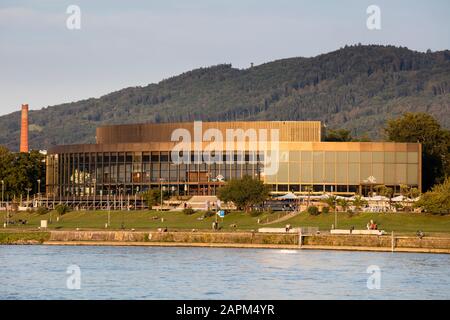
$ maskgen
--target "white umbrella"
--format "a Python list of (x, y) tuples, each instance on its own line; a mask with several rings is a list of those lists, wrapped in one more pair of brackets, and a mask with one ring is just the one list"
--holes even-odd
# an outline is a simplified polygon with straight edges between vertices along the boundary
[(402, 195), (398, 195), (400, 196), (394, 197), (391, 199), (393, 202), (401, 202), (409, 200), (409, 199)]
[(285, 195), (274, 198), (277, 200), (295, 200), (299, 198), (294, 194), (290, 192), (286, 194)]
[(353, 200), (354, 200), (354, 197), (349, 197), (339, 196), (340, 195), (336, 196), (336, 199)]
[(377, 195), (377, 196), (370, 197), (366, 198), (365, 199), (369, 201), (389, 201), (389, 198), (388, 198), (384, 196)]

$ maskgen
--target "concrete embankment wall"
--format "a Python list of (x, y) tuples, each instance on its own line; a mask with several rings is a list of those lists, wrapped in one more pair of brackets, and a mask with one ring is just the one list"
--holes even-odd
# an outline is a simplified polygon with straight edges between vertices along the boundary
[[(156, 244), (161, 245), (187, 245), (191, 244), (195, 245), (222, 246), (229, 245), (235, 247), (273, 247), (299, 248), (299, 234), (278, 234), (243, 232), (157, 232), (127, 231), (51, 231), (49, 243), (80, 244), (87, 244), (91, 243), (99, 245), (103, 243), (109, 245), (133, 244), (148, 245)], [(400, 251), (423, 252), (435, 252), (450, 253), (450, 238), (425, 237), (421, 239), (417, 237), (391, 237), (390, 235), (380, 236), (356, 235), (335, 235), (323, 234), (321, 235), (307, 235), (302, 237), (301, 247), (307, 249), (336, 249), (389, 251), (393, 249)]]
[(253, 244), (298, 245), (298, 235), (286, 234), (269, 234), (246, 232), (234, 232), (230, 233), (216, 232), (151, 232), (103, 231), (51, 231), (50, 241), (79, 241), (136, 242), (164, 242), (187, 243), (214, 243)]
[(392, 238), (390, 235), (380, 236), (354, 235), (320, 235), (316, 236), (304, 236), (301, 244), (309, 246), (319, 246), (342, 247), (367, 247), (376, 248), (399, 249), (403, 248), (430, 249), (445, 249), (450, 250), (450, 238), (426, 237), (421, 239), (417, 237), (396, 237)]

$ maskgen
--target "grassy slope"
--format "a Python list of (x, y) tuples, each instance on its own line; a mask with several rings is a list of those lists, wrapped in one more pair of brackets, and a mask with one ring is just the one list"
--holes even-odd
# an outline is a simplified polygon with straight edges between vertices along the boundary
[[(414, 234), (418, 229), (427, 233), (450, 234), (450, 216), (442, 216), (411, 213), (384, 214), (370, 213), (362, 213), (352, 216), (342, 213), (338, 213), (338, 228), (349, 228), (353, 226), (357, 229), (364, 229), (370, 219), (376, 221), (380, 228), (388, 232), (393, 231), (397, 233)], [(111, 212), (111, 229), (120, 229), (123, 220), (126, 229), (155, 229), (161, 227), (166, 227), (170, 229), (182, 229), (186, 230), (197, 229), (211, 229), (211, 225), (215, 218), (211, 217), (203, 220), (197, 220), (203, 213), (199, 213), (189, 216), (179, 212), (133, 211), (125, 212)], [(62, 217), (59, 222), (56, 222), (56, 214), (52, 212), (53, 222), (50, 226), (51, 229), (71, 229), (78, 228), (103, 229), (107, 219), (107, 212), (103, 211), (91, 212), (81, 211), (79, 212), (71, 212)], [(334, 222), (334, 213), (314, 217), (307, 214), (301, 214), (283, 222), (266, 225), (272, 227), (283, 227), (287, 224), (294, 226), (312, 226), (317, 227), (321, 230), (329, 230)], [(251, 230), (263, 226), (257, 224), (258, 218), (262, 220), (266, 215), (256, 217), (240, 212), (233, 212), (225, 217), (223, 226), (224, 230), (232, 230), (231, 224), (237, 224), (237, 230)], [(28, 220), (28, 224), (24, 226), (14, 226), (17, 228), (26, 229), (38, 227), (41, 219), (50, 219), (50, 214), (42, 215), (23, 213), (14, 214), (13, 220), (24, 219)], [(153, 220), (154, 216), (164, 217), (165, 221), (161, 223), (161, 219)]]
[[(190, 230), (194, 228), (197, 229), (211, 229), (211, 225), (215, 218), (211, 217), (201, 220), (197, 220), (203, 213), (196, 213), (189, 216), (179, 212), (136, 211), (111, 211), (111, 229), (120, 229), (123, 221), (126, 229), (134, 228), (137, 229), (156, 229), (162, 227)], [(13, 219), (17, 221), (19, 219), (28, 220), (27, 226), (14, 226), (22, 228), (37, 227), (40, 225), (40, 220), (49, 219), (51, 213), (53, 222), (49, 228), (63, 229), (86, 228), (99, 229), (103, 229), (107, 220), (107, 211), (79, 211), (77, 212), (71, 212), (65, 215), (57, 223), (55, 212), (42, 215), (23, 213), (19, 213), (14, 215)], [(224, 229), (232, 229), (229, 224), (237, 224), (238, 229), (251, 229), (257, 227), (257, 218), (241, 212), (234, 212), (226, 216)], [(152, 217), (160, 217), (153, 221)], [(164, 222), (161, 222), (161, 218), (164, 218)]]

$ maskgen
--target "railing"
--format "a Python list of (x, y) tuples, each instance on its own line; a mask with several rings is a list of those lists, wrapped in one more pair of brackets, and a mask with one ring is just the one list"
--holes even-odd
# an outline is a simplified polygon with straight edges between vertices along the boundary
[(313, 235), (318, 233), (319, 232), (319, 228), (317, 227), (302, 227), (300, 228), (301, 230), (301, 234), (304, 235)]

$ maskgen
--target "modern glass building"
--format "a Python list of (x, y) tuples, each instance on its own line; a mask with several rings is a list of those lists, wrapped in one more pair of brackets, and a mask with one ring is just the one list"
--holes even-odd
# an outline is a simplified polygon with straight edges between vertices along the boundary
[[(152, 188), (164, 188), (174, 195), (212, 195), (228, 180), (248, 175), (262, 180), (271, 187), (272, 193), (305, 193), (312, 186), (315, 193), (330, 192), (342, 194), (366, 193), (371, 186), (383, 184), (392, 187), (398, 192), (401, 184), (421, 188), (421, 145), (416, 143), (361, 142), (321, 142), (321, 123), (316, 121), (263, 121), (259, 122), (225, 122), (146, 124), (106, 126), (97, 129), (96, 144), (56, 146), (48, 150), (47, 167), (47, 196), (59, 198), (123, 194), (135, 195)], [(191, 139), (178, 154), (189, 161), (175, 162), (173, 151), (181, 142), (178, 136), (179, 132), (187, 134)], [(227, 142), (217, 145), (214, 152), (203, 155), (198, 150), (206, 150), (218, 136)], [(236, 138), (240, 135), (245, 138), (240, 144)], [(257, 143), (253, 141), (256, 133)]]

